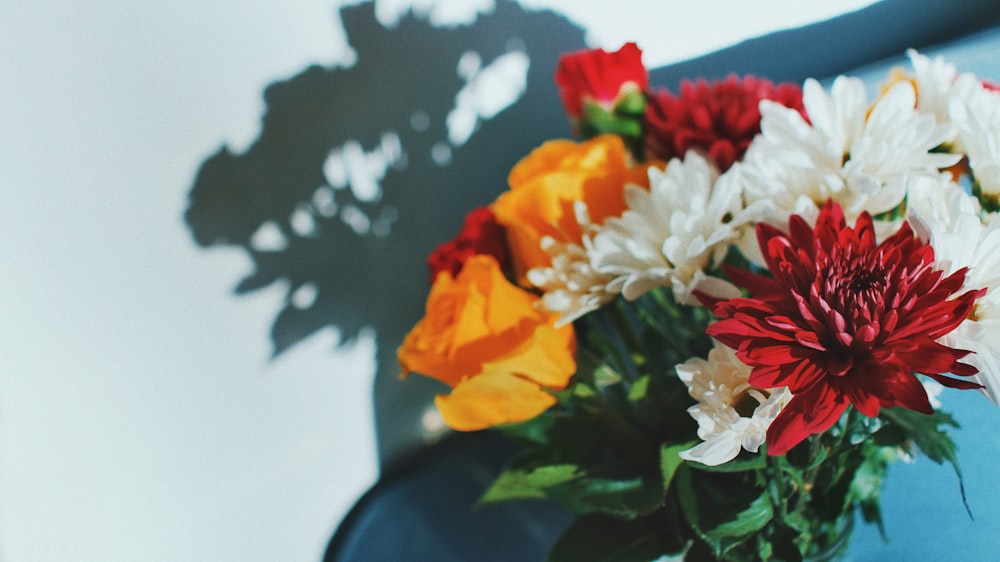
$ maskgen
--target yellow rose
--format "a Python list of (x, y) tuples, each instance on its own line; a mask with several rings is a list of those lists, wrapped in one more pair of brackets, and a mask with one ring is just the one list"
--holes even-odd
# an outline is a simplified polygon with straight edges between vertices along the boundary
[(538, 310), (534, 305), (538, 297), (513, 285), (506, 280), (495, 259), (490, 256), (478, 255), (467, 260), (457, 278), (444, 271), (438, 274), (429, 294), (425, 315), (409, 333), (398, 351), (398, 358), (404, 373), (416, 372), (443, 382), (454, 389), (449, 395), (438, 395), (436, 403), (446, 423), (453, 428), (464, 431), (482, 429), (493, 425), (523, 421), (536, 416), (555, 403), (555, 398), (543, 389), (563, 389), (575, 371), (574, 349), (575, 341), (572, 326), (554, 327), (556, 317)]
[(549, 141), (533, 151), (515, 166), (508, 177), (510, 190), (502, 194), (491, 207), (498, 220), (506, 229), (516, 273), (520, 282), (524, 283), (527, 269), (551, 265), (550, 258), (540, 247), (541, 238), (548, 236), (563, 242), (580, 243), (583, 237), (573, 209), (575, 201), (585, 202), (591, 221), (600, 225), (607, 217), (620, 215), (625, 208), (624, 187), (629, 181), (648, 187), (647, 166), (631, 167), (628, 154), (621, 138), (615, 135), (602, 135), (581, 143), (567, 140)]

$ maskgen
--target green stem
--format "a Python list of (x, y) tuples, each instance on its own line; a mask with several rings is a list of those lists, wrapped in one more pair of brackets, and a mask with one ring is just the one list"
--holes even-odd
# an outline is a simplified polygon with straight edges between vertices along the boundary
[(622, 450), (631, 451), (653, 451), (658, 450), (658, 446), (654, 443), (641, 431), (633, 424), (618, 410), (612, 407), (603, 408), (602, 415), (607, 421), (609, 429), (611, 429), (614, 435), (619, 438), (618, 442), (621, 446)]
[(788, 513), (786, 499), (786, 492), (784, 484), (785, 472), (782, 466), (785, 461), (784, 457), (769, 457), (772, 472), (772, 476), (769, 480), (769, 489), (772, 499), (772, 504), (778, 508), (782, 521), (786, 520)]
[(615, 317), (611, 315), (609, 308), (613, 309), (613, 307), (604, 307), (591, 314), (597, 322), (602, 336), (606, 337), (616, 353), (618, 357), (621, 370), (624, 377), (628, 382), (634, 382), (639, 376), (635, 365), (628, 347), (622, 338), (622, 333), (620, 328), (616, 325)]
[[(804, 510), (822, 463), (817, 463), (804, 473), (798, 498), (795, 511), (800, 512)], [(812, 436), (811, 441), (809, 459), (811, 463), (819, 455), (823, 448), (822, 439), (822, 434)], [(844, 436), (842, 432), (841, 438)]]

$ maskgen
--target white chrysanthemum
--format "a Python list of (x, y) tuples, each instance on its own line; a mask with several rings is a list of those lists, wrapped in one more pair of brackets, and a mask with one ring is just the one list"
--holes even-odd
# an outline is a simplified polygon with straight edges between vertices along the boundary
[(931, 244), (935, 252), (936, 266), (948, 275), (962, 268), (968, 268), (964, 286), (965, 290), (987, 289), (986, 294), (978, 299), (971, 314), (956, 330), (942, 338), (944, 344), (954, 348), (969, 350), (973, 352), (962, 360), (980, 370), (973, 380), (985, 386), (984, 393), (996, 404), (1000, 405), (1000, 287), (1000, 228), (1000, 215), (989, 215), (985, 222), (980, 218), (978, 203), (971, 197), (957, 189), (951, 192), (946, 211), (925, 216), (915, 215), (911, 220), (918, 235)]
[(930, 234), (922, 233), (923, 223), (950, 224), (956, 212), (956, 206), (968, 213), (978, 213), (981, 208), (977, 200), (969, 195), (963, 187), (954, 181), (953, 176), (948, 172), (942, 172), (937, 175), (916, 176), (907, 179), (907, 215), (922, 238), (926, 240)]
[(709, 353), (708, 359), (693, 358), (676, 368), (679, 377), (688, 387), (690, 395), (699, 402), (687, 410), (698, 423), (698, 435), (703, 442), (679, 454), (681, 458), (714, 466), (733, 460), (743, 449), (756, 453), (766, 438), (767, 429), (793, 395), (785, 388), (766, 390), (754, 388), (748, 382), (750, 368), (736, 357), (734, 351), (718, 343)]
[(931, 59), (911, 49), (907, 52), (913, 65), (918, 96), (917, 110), (933, 115), (938, 122), (947, 125), (950, 129), (949, 146), (952, 152), (966, 154), (977, 183), (985, 196), (996, 199), (1000, 197), (1000, 95), (984, 87), (980, 78), (971, 73), (959, 73), (954, 65), (945, 61), (941, 56)]
[(540, 303), (545, 309), (560, 315), (557, 328), (603, 306), (617, 295), (607, 291), (606, 287), (612, 278), (596, 271), (591, 267), (588, 255), (584, 248), (575, 244), (558, 242), (547, 237), (542, 240), (542, 247), (552, 258), (552, 266), (545, 268), (532, 268), (527, 274), (530, 283), (544, 292)]
[(906, 53), (912, 65), (914, 72), (914, 81), (916, 85), (918, 110), (928, 113), (934, 116), (938, 123), (947, 123), (949, 119), (949, 105), (952, 98), (958, 72), (954, 64), (948, 62), (940, 55), (932, 59), (912, 49), (908, 49)]
[(588, 249), (593, 269), (613, 277), (606, 289), (632, 300), (656, 286), (671, 286), (676, 302), (694, 304), (698, 302), (691, 294), (695, 288), (718, 297), (735, 297), (739, 291), (726, 281), (705, 275), (704, 269), (719, 263), (724, 257), (730, 244), (738, 238), (739, 234), (732, 221), (741, 210), (742, 199), (735, 166), (722, 176), (701, 156), (689, 151), (684, 160), (672, 159), (664, 172), (652, 167), (649, 172), (650, 186), (648, 190), (635, 186), (628, 186), (625, 193), (627, 208), (621, 217), (607, 219), (590, 242)]
[[(983, 101), (989, 104), (990, 100), (983, 98), (980, 94), (985, 92), (981, 80), (972, 73), (959, 73), (955, 65), (947, 61), (940, 55), (932, 59), (910, 48), (907, 52), (914, 70), (913, 80), (917, 91), (917, 110), (926, 114), (933, 115), (937, 122), (949, 128), (948, 142), (953, 152), (965, 152), (965, 144), (955, 125), (956, 118), (955, 111), (956, 103), (960, 106), (972, 106), (971, 115), (984, 114), (988, 108), (980, 105)], [(965, 116), (957, 118), (960, 122)]]
[(1000, 198), (1000, 95), (983, 88), (976, 78), (977, 87), (969, 95), (953, 99), (950, 106), (950, 113), (953, 125), (957, 133), (957, 143), (966, 153), (972, 173), (983, 194), (993, 199)]
[[(556, 326), (562, 326), (602, 306), (614, 298), (617, 294), (608, 292), (606, 287), (613, 277), (598, 272), (591, 267), (589, 254), (585, 248), (577, 244), (560, 242), (545, 236), (541, 241), (542, 249), (551, 256), (552, 267), (533, 268), (527, 272), (528, 281), (543, 292), (540, 302), (544, 309), (561, 315)], [(590, 237), (594, 234), (595, 228), (589, 218), (589, 213), (585, 204), (579, 201), (574, 204), (575, 215), (583, 233), (584, 246), (589, 246)]]
[(809, 117), (808, 123), (798, 111), (766, 100), (761, 102), (761, 134), (748, 150), (743, 171), (745, 196), (749, 206), (757, 203), (775, 206), (786, 218), (805, 197), (819, 209), (829, 198), (839, 203), (848, 219), (853, 221), (863, 210), (875, 215), (894, 210), (904, 201), (906, 178), (922, 174), (933, 174), (958, 162), (961, 155), (930, 152), (948, 138), (949, 128), (936, 122), (933, 116), (915, 111), (915, 93), (909, 81), (896, 84), (869, 109), (863, 82), (856, 78), (838, 77), (828, 94), (814, 79), (806, 80), (802, 100)]

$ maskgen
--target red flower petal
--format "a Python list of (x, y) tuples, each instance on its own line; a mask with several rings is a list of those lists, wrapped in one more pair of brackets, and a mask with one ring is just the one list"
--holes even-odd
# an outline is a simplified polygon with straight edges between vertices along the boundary
[(471, 210), (465, 218), (463, 226), (456, 238), (440, 245), (428, 256), (427, 261), (430, 271), (430, 278), (432, 282), (439, 272), (446, 271), (456, 277), (466, 260), (475, 255), (484, 254), (494, 256), (502, 269), (506, 269), (509, 262), (509, 257), (504, 230), (488, 207), (480, 207)]
[(664, 160), (682, 156), (689, 150), (698, 150), (709, 155), (720, 170), (725, 170), (741, 159), (754, 136), (760, 132), (759, 101), (769, 99), (804, 113), (801, 91), (795, 84), (775, 85), (768, 81), (749, 76), (742, 78), (732, 75), (726, 79), (711, 84), (703, 80), (695, 82), (683, 81), (680, 86), (680, 94), (676, 96), (665, 90), (649, 92), (646, 116), (646, 149), (651, 157)]
[(850, 404), (830, 387), (817, 385), (815, 389), (806, 393), (793, 397), (768, 428), (766, 440), (768, 456), (783, 455), (810, 435), (822, 432), (830, 428)]
[(592, 49), (564, 55), (560, 57), (555, 76), (564, 108), (569, 116), (574, 119), (579, 119), (582, 114), (584, 101), (589, 100), (605, 106), (610, 110), (621, 93), (623, 88), (629, 85), (643, 92), (648, 88), (648, 73), (641, 61), (641, 51), (635, 43), (626, 43), (618, 51), (610, 53), (602, 49)]

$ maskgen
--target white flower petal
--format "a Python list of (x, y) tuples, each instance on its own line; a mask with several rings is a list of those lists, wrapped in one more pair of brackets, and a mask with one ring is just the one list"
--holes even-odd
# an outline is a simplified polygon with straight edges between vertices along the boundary
[(593, 269), (614, 279), (604, 288), (609, 292), (620, 292), (627, 299), (634, 300), (655, 287), (664, 286), (673, 288), (675, 299), (681, 302), (697, 303), (689, 296), (695, 280), (705, 276), (705, 269), (718, 265), (729, 246), (741, 237), (745, 223), (735, 224), (732, 219), (742, 211), (742, 200), (737, 165), (721, 176), (705, 158), (692, 150), (683, 160), (673, 159), (664, 171), (650, 169), (650, 187), (648, 191), (637, 187), (627, 190), (626, 197), (627, 207), (622, 216), (608, 219), (596, 232), (588, 249)]
[[(714, 466), (727, 462), (737, 456), (742, 448), (756, 453), (765, 439), (767, 429), (790, 399), (792, 395), (784, 388), (766, 390), (753, 388), (748, 381), (750, 367), (740, 361), (733, 350), (716, 342), (707, 359), (693, 358), (675, 368), (679, 378), (689, 388), (689, 394), (698, 402), (687, 410), (699, 425), (698, 434), (703, 442), (682, 453), (680, 457)], [(741, 416), (736, 407), (742, 407), (747, 399), (757, 400), (758, 404), (750, 416)]]

